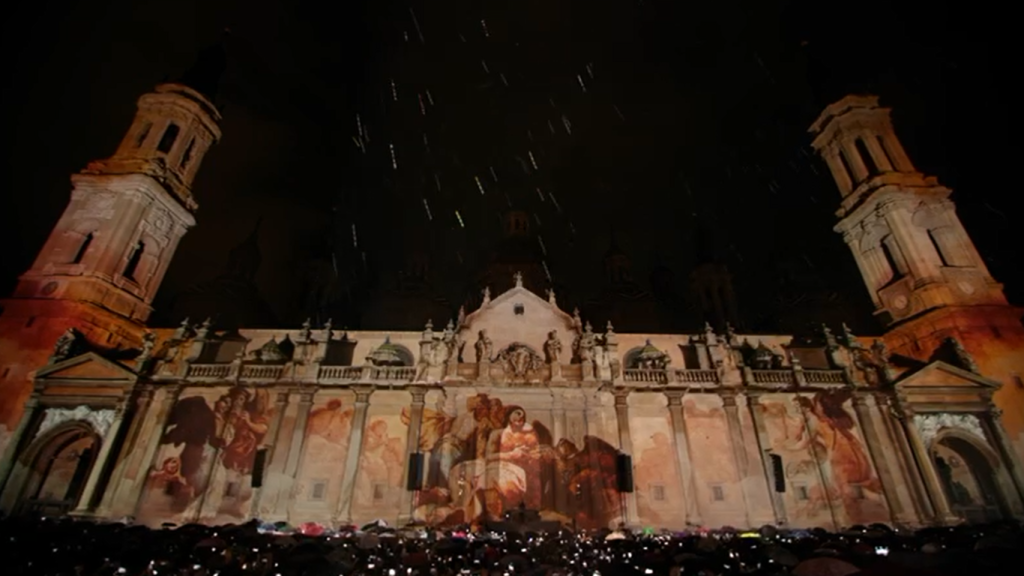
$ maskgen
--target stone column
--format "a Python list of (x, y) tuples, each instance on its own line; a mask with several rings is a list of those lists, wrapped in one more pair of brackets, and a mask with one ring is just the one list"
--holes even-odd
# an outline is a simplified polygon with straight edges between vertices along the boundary
[(352, 521), (351, 516), (351, 509), (362, 446), (370, 395), (373, 391), (373, 386), (354, 386), (352, 388), (356, 395), (351, 430), (350, 440), (342, 480), (338, 507), (332, 518), (334, 525), (350, 525)]
[(285, 517), (290, 507), (293, 496), (293, 489), (303, 450), (308, 418), (313, 402), (317, 390), (302, 389), (299, 393), (299, 400), (291, 438), (288, 442), (287, 458), (282, 474), (282, 484), (278, 491), (277, 500), (274, 507), (274, 517)]
[(934, 516), (934, 511), (928, 498), (921, 479), (921, 475), (903, 427), (899, 420), (888, 396), (880, 393), (876, 398), (876, 403), (883, 412), (883, 422), (898, 454), (897, 461), (901, 466), (904, 476), (907, 481), (911, 495), (916, 507), (919, 520), (929, 519)]
[(924, 482), (924, 487), (935, 512), (934, 521), (941, 524), (953, 524), (958, 522), (959, 518), (953, 514), (941, 482), (926, 446), (914, 422), (914, 413), (912, 409), (904, 407), (903, 412), (905, 416), (902, 421), (903, 427), (906, 433), (913, 453)]
[(825, 163), (835, 179), (840, 192), (845, 199), (853, 190), (853, 181), (839, 157), (840, 153), (839, 149), (832, 149), (824, 155)]
[(867, 260), (868, 254), (861, 251), (859, 240), (847, 231), (843, 235), (844, 239), (849, 246), (859, 270), (866, 283), (869, 287), (869, 293), (875, 306), (880, 306), (881, 301), (877, 293), (879, 286), (878, 277), (876, 271), (877, 267)]
[[(410, 410), (410, 419), (407, 431), (406, 448), (406, 461), (403, 470), (402, 480), (408, 479), (409, 470), (409, 455), (419, 452), (420, 436), (424, 406), (424, 402), (427, 390), (419, 387), (411, 387), (410, 391), (412, 398)], [(398, 524), (403, 526), (414, 519), (415, 492), (403, 489), (400, 502)], [(422, 470), (420, 481), (423, 481)]]
[(86, 515), (93, 512), (92, 502), (95, 496), (96, 490), (103, 476), (104, 471), (107, 467), (107, 463), (123, 424), (125, 406), (123, 402), (116, 408), (114, 418), (102, 440), (102, 444), (93, 464), (75, 509), (73, 510), (72, 515)]
[(785, 503), (780, 493), (776, 491), (773, 479), (774, 473), (768, 456), (771, 452), (767, 429), (758, 396), (748, 396), (748, 407), (754, 427), (756, 444), (761, 460), (764, 477), (772, 504), (777, 525), (784, 525), (788, 523), (788, 519), (785, 507)]
[[(632, 443), (629, 425), (628, 406), (628, 398), (629, 390), (619, 388), (614, 391), (614, 402), (619, 440), (619, 449), (621, 453), (632, 456)], [(639, 526), (639, 519), (635, 491), (626, 493), (621, 495), (624, 499), (626, 509), (624, 517), (627, 526)]]
[(869, 136), (862, 139), (875, 164), (881, 172), (893, 171), (894, 167), (878, 139)]
[(897, 493), (895, 482), (884, 456), (884, 448), (873, 419), (867, 395), (859, 394), (852, 399), (855, 415), (863, 435), (867, 450), (883, 488), (884, 497), (889, 509), (891, 518), (896, 522), (905, 523), (912, 520), (906, 516)]
[(1020, 515), (1022, 510), (1022, 499), (1024, 499), (1024, 472), (1011, 442), (1000, 421), (1001, 413), (996, 407), (992, 406), (989, 411), (982, 414), (980, 420), (1007, 471), (1012, 483), (1012, 487), (1016, 493), (1012, 495), (1015, 502), (1008, 502), (1015, 515)]
[(852, 172), (856, 183), (858, 184), (868, 178), (870, 175), (864, 160), (860, 155), (853, 141), (842, 143), (843, 154)]
[(670, 415), (674, 441), (677, 454), (677, 467), (684, 494), (687, 524), (698, 525), (702, 523), (696, 492), (694, 471), (690, 455), (690, 450), (683, 412), (682, 401), (683, 391), (674, 390), (664, 392), (668, 399), (668, 408)]
[(277, 393), (274, 409), (274, 413), (263, 442), (259, 448), (266, 449), (262, 474), (263, 482), (261, 486), (255, 489), (252, 500), (250, 516), (254, 518), (260, 517), (263, 513), (260, 509), (264, 488), (268, 480), (268, 474), (274, 451), (277, 445), (281, 422), (288, 403), (289, 393)]
[(24, 435), (30, 425), (36, 414), (39, 402), (37, 393), (33, 393), (25, 403), (22, 415), (13, 433), (9, 436), (2, 460), (0, 460), (0, 495), (5, 488), (12, 469), (18, 455), (18, 450)]
[(730, 391), (721, 395), (730, 441), (731, 450), (744, 507), (745, 520), (748, 526), (752, 525), (750, 508), (752, 499), (747, 496), (748, 461), (738, 409), (736, 396), (734, 392)]
[(895, 134), (891, 129), (888, 129), (880, 135), (882, 139), (883, 147), (894, 165), (899, 171), (908, 172), (914, 172), (916, 171), (913, 165)]
[(136, 408), (131, 421), (130, 426), (123, 445), (128, 452), (116, 464), (97, 510), (97, 516), (107, 516), (124, 480), (124, 472), (135, 451), (135, 443), (138, 439), (140, 430), (148, 418), (154, 394), (154, 390), (149, 386), (141, 389), (136, 399)]

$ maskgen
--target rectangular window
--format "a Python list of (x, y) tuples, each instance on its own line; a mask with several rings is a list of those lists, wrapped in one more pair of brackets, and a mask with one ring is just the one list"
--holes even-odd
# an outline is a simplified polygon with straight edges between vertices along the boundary
[(238, 496), (239, 492), (239, 482), (230, 482), (225, 486), (224, 495), (225, 497), (234, 498)]
[(385, 496), (386, 492), (386, 486), (382, 483), (378, 483), (373, 485), (373, 499), (375, 502), (383, 500)]
[(157, 147), (158, 151), (166, 154), (170, 152), (180, 132), (180, 128), (172, 122), (168, 125), (161, 138)]
[(720, 502), (725, 500), (724, 490), (723, 486), (719, 485), (711, 486), (712, 493), (712, 497), (713, 501)]
[(322, 501), (325, 499), (326, 491), (326, 481), (315, 481), (312, 486), (309, 499), (313, 501)]
[(653, 501), (665, 501), (665, 490), (664, 486), (659, 484), (651, 485), (651, 496)]
[(852, 490), (854, 498), (860, 500), (864, 499), (865, 495), (863, 487), (859, 485), (852, 485)]
[(797, 485), (793, 487), (795, 488), (796, 499), (800, 501), (805, 501), (809, 500), (809, 493), (808, 489), (806, 485)]
[(141, 147), (144, 143), (149, 134), (152, 127), (152, 122), (146, 122), (141, 129), (138, 134), (135, 143), (137, 148)]

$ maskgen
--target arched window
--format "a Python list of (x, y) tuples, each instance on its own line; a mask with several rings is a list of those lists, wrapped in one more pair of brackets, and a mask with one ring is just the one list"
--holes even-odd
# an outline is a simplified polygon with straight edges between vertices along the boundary
[(81, 263), (90, 245), (94, 238), (94, 234), (90, 232), (85, 235), (85, 236), (71, 264), (77, 264)]
[(166, 128), (161, 138), (157, 147), (158, 152), (169, 153), (179, 135), (180, 129), (177, 125), (172, 122)]
[(141, 261), (145, 248), (144, 242), (140, 240), (135, 246), (122, 275), (131, 280), (137, 280), (134, 276)]

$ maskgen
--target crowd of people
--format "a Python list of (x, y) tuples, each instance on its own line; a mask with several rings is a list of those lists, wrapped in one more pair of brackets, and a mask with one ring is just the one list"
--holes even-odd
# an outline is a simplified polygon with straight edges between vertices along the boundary
[(498, 533), (449, 530), (441, 532), (423, 527), (390, 528), (382, 522), (340, 531), (327, 530), (323, 526), (250, 523), (212, 527), (197, 524), (156, 529), (125, 523), (103, 523), (69, 519), (12, 517), (0, 520), (1, 573), (8, 576), (160, 576), (195, 575), (200, 576), (477, 575), (492, 576), (535, 575), (594, 576), (617, 575), (774, 576), (779, 575), (810, 576), (1007, 576), (1020, 570), (1018, 555), (1024, 544), (1024, 532), (1017, 523), (931, 528), (914, 531), (894, 530), (884, 525), (856, 526), (838, 534), (820, 530), (783, 530), (768, 526), (749, 532), (729, 530), (670, 533), (617, 531), (541, 533)]

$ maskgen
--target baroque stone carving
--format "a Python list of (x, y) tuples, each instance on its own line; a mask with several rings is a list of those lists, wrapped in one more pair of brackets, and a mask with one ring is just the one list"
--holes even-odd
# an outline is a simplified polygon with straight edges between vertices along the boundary
[(543, 366), (543, 359), (535, 352), (526, 345), (519, 343), (512, 343), (497, 354), (496, 361), (503, 368), (505, 375), (518, 379), (522, 379), (526, 377), (528, 373), (537, 370)]
[(547, 362), (554, 364), (559, 362), (560, 357), (562, 350), (562, 344), (555, 330), (548, 333), (548, 337), (544, 345), (544, 350)]
[(69, 328), (55, 341), (53, 352), (49, 360), (49, 364), (55, 364), (74, 356), (80, 345), (81, 334), (73, 328)]
[(115, 418), (115, 410), (111, 409), (94, 410), (87, 406), (81, 405), (73, 409), (61, 408), (46, 408), (43, 419), (35, 435), (36, 439), (50, 430), (66, 422), (83, 421), (91, 425), (100, 437), (104, 439)]
[(477, 341), (474, 345), (477, 363), (488, 361), (492, 360), (493, 348), (493, 343), (490, 338), (486, 335), (486, 330), (480, 330), (478, 333), (478, 337)]
[(927, 414), (915, 414), (913, 421), (926, 445), (930, 444), (941, 430), (945, 428), (954, 428), (968, 432), (982, 440), (987, 440), (979, 419), (975, 414), (931, 413)]

